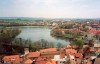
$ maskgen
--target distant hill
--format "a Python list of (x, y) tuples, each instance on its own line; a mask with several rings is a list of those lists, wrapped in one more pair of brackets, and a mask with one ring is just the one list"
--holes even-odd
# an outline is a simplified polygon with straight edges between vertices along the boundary
[(100, 20), (100, 18), (48, 18), (36, 17), (0, 17), (0, 20), (6, 20), (10, 21), (8, 20), (13, 21), (21, 21), (19, 20), (24, 21), (37, 20)]
[(42, 20), (46, 18), (38, 18), (26, 17), (0, 17), (0, 20), (12, 20), (10, 19), (17, 20)]

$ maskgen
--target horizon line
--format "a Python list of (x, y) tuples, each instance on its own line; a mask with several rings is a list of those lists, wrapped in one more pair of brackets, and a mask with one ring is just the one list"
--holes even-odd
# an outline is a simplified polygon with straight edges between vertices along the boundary
[(98, 16), (98, 18), (94, 17), (95, 18), (90, 17), (86, 18), (78, 17), (71, 17), (73, 18), (69, 17), (71, 18), (65, 17), (53, 17), (55, 18), (51, 17), (24, 17), (18, 16), (14, 17), (16, 16), (8, 17), (4, 16), (6, 17), (0, 17), (1, 18), (39, 18), (52, 19), (100, 19)]

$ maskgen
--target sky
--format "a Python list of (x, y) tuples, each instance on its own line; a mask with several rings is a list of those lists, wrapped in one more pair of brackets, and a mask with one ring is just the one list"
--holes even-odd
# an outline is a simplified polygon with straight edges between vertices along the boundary
[(100, 18), (100, 0), (0, 0), (0, 17), (36, 17), (51, 18)]

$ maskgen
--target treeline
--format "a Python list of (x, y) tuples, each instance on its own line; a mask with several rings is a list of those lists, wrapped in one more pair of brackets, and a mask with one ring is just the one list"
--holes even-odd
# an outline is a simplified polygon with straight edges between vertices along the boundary
[(14, 28), (1, 28), (0, 31), (0, 44), (11, 44), (11, 43), (21, 31), (20, 29)]
[(50, 48), (54, 48), (55, 47), (55, 43), (54, 42), (50, 42), (43, 39), (40, 40), (32, 43), (31, 44), (29, 47), (32, 47), (30, 48), (31, 50), (32, 51), (36, 51), (42, 49)]
[(15, 45), (25, 47), (29, 47), (30, 51), (37, 51), (41, 49), (51, 48), (55, 48), (55, 47), (59, 49), (59, 48), (63, 48), (65, 46), (61, 43), (56, 43), (44, 40), (45, 39), (38, 40), (40, 41), (33, 42), (32, 40), (28, 39), (26, 40), (21, 38), (17, 38), (13, 40), (15, 41), (12, 42), (12, 45)]
[(13, 46), (12, 43), (12, 42), (21, 31), (20, 29), (16, 28), (10, 28), (2, 27), (4, 28), (0, 28), (0, 52), (1, 56), (3, 54), (13, 54), (12, 49), (14, 48), (12, 47), (16, 47), (17, 46)]

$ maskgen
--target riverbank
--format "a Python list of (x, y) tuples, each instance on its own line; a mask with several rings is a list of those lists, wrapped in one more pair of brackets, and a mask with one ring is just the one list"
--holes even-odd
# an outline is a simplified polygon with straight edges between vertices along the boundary
[[(46, 28), (51, 28), (51, 26), (6, 26), (7, 27), (5, 28), (10, 28), (21, 27), (40, 27), (38, 28), (42, 27), (46, 27), (44, 28), (48, 27)], [(2, 28), (4, 28), (5, 26), (0, 26)]]

